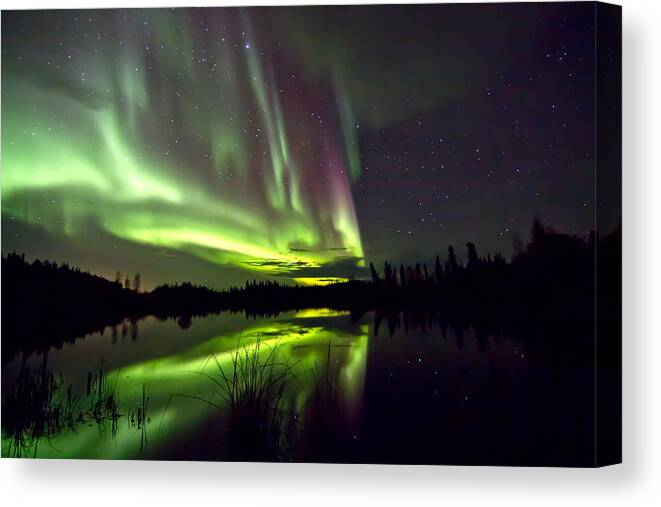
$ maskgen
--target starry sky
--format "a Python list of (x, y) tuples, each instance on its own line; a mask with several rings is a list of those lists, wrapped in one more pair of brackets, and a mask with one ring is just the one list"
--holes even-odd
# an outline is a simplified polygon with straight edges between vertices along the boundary
[(188, 280), (220, 288), (244, 283), (246, 279), (271, 279), (308, 284), (365, 275), (368, 262), (429, 262), (438, 253), (473, 240), (480, 252), (511, 254), (516, 237), (526, 241), (534, 216), (560, 230), (584, 236), (594, 225), (594, 116), (595, 28), (593, 4), (563, 4), (384, 6), (27, 11), (2, 12), (2, 251), (70, 263), (113, 279), (115, 272), (141, 272), (144, 286)]

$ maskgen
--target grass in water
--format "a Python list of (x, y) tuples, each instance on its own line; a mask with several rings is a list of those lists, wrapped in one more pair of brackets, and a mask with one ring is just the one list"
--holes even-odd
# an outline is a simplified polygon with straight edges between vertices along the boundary
[(109, 423), (112, 436), (116, 436), (118, 420), (123, 416), (119, 412), (116, 391), (117, 378), (110, 380), (104, 370), (104, 365), (102, 360), (98, 374), (93, 376), (90, 371), (88, 374), (87, 389), (88, 408), (83, 414), (83, 419), (91, 423), (95, 423), (101, 433), (105, 432)]
[[(118, 407), (118, 399), (116, 389), (117, 379), (109, 379), (102, 363), (96, 375), (88, 371), (86, 392), (84, 398), (75, 393), (71, 384), (66, 387), (61, 374), (57, 377), (43, 365), (37, 370), (24, 367), (19, 374), (11, 389), (3, 389), (2, 398), (2, 436), (3, 444), (2, 455), (12, 457), (36, 457), (40, 442), (45, 441), (52, 445), (52, 440), (57, 436), (67, 431), (76, 433), (81, 424), (95, 425), (104, 436), (109, 426), (112, 437), (116, 436), (118, 422), (122, 416)], [(131, 414), (135, 422), (133, 428), (142, 431), (141, 450), (146, 443), (146, 430), (144, 426), (149, 420), (146, 415), (148, 399), (145, 394), (143, 385), (143, 402), (135, 414)]]
[(214, 355), (217, 373), (209, 376), (216, 385), (218, 394), (226, 401), (230, 409), (228, 424), (228, 445), (225, 457), (230, 460), (281, 460), (285, 458), (286, 450), (286, 434), (289, 428), (285, 406), (285, 395), (288, 387), (299, 378), (296, 370), (300, 361), (281, 360), (278, 346), (273, 346), (264, 354), (262, 350), (262, 343), (258, 341), (254, 347), (250, 348), (237, 349), (232, 357), (231, 371), (226, 371)]
[(135, 406), (130, 406), (127, 416), (128, 425), (129, 429), (137, 430), (141, 432), (140, 447), (140, 453), (141, 455), (147, 442), (147, 432), (146, 434), (147, 425), (151, 420), (149, 416), (147, 415), (149, 399), (146, 395), (145, 386), (143, 383), (142, 390), (142, 397), (140, 402)]
[(77, 420), (77, 401), (72, 392), (71, 385), (66, 391), (66, 398), (62, 399), (62, 379), (56, 377), (49, 371), (42, 367), (38, 372), (25, 367), (20, 373), (11, 390), (3, 394), (2, 407), (2, 435), (7, 447), (3, 451), (3, 455), (14, 457), (29, 456), (36, 456), (39, 441), (44, 437), (50, 438), (66, 428), (74, 430)]
[(170, 397), (180, 396), (199, 400), (224, 412), (228, 412), (227, 427), (227, 443), (225, 459), (239, 461), (283, 461), (287, 456), (286, 441), (287, 434), (298, 421), (296, 414), (289, 416), (286, 404), (286, 395), (289, 386), (296, 381), (301, 373), (297, 371), (301, 361), (292, 362), (282, 358), (277, 345), (269, 347), (268, 351), (264, 351), (265, 345), (258, 339), (255, 345), (241, 347), (239, 342), (231, 357), (230, 365), (225, 369), (214, 354), (209, 359), (216, 365), (213, 373), (200, 372), (213, 383), (214, 390), (210, 397), (206, 398), (192, 395), (174, 394)]

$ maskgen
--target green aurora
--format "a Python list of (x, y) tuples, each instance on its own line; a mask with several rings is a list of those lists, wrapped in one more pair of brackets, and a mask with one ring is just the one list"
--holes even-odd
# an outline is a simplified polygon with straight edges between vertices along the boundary
[[(2, 96), (2, 221), (29, 224), (60, 242), (81, 246), (94, 257), (95, 250), (117, 248), (117, 240), (145, 246), (167, 258), (183, 254), (220, 266), (252, 271), (252, 276), (276, 275), (304, 282), (329, 275), (315, 270), (340, 262), (357, 267), (365, 264), (349, 181), (359, 173), (351, 104), (338, 87), (311, 87), (293, 71), (283, 72), (282, 53), (266, 33), (257, 35), (247, 14), (237, 10), (215, 10), (200, 19), (193, 10), (146, 10), (129, 16), (125, 11), (81, 13), (68, 21), (51, 14), (38, 15), (53, 24), (39, 37), (19, 30), (9, 38), (17, 43), (3, 49)], [(112, 275), (113, 267), (103, 266), (102, 273)], [(66, 22), (78, 23), (77, 30), (64, 26)]]

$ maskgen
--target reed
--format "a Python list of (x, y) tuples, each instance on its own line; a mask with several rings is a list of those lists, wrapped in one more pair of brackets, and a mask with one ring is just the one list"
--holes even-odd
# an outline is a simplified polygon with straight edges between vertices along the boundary
[(81, 424), (94, 424), (103, 435), (109, 425), (113, 439), (116, 435), (118, 422), (122, 415), (119, 411), (116, 389), (117, 379), (112, 380), (108, 378), (102, 361), (99, 371), (95, 374), (88, 372), (86, 392), (84, 398), (75, 393), (71, 384), (66, 385), (62, 375), (56, 376), (43, 365), (37, 370), (26, 367), (22, 368), (11, 389), (3, 388), (2, 399), (2, 424), (3, 456), (18, 457), (36, 456), (41, 441), (50, 441), (57, 436), (67, 431), (76, 433)]
[(145, 385), (143, 383), (142, 388), (142, 394), (141, 401), (135, 406), (130, 407), (127, 414), (127, 420), (129, 429), (140, 431), (141, 435), (140, 442), (140, 454), (143, 454), (144, 447), (147, 443), (147, 424), (150, 424), (151, 419), (148, 415), (148, 409), (149, 399), (146, 395)]

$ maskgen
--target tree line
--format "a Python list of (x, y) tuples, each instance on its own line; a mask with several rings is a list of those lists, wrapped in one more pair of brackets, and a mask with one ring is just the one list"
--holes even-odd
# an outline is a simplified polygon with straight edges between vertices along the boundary
[(117, 284), (122, 285), (126, 289), (131, 289), (136, 292), (140, 292), (141, 284), (141, 277), (140, 273), (135, 273), (133, 277), (132, 282), (128, 273), (126, 273), (123, 284), (122, 281), (122, 273), (117, 270), (114, 281)]
[(117, 273), (113, 281), (61, 264), (37, 260), (28, 263), (23, 255), (12, 253), (2, 258), (3, 334), (3, 362), (18, 350), (39, 349), (120, 323), (125, 319), (136, 320), (148, 315), (164, 318), (177, 318), (183, 327), (188, 327), (193, 316), (223, 311), (243, 312), (248, 316), (269, 315), (291, 310), (318, 307), (348, 310), (358, 315), (373, 309), (387, 315), (405, 309), (423, 308), (465, 321), (539, 322), (553, 320), (571, 323), (587, 330), (594, 326), (595, 302), (595, 277), (598, 272), (600, 295), (604, 296), (600, 308), (609, 308), (614, 315), (618, 313), (621, 261), (621, 228), (601, 239), (594, 231), (583, 238), (558, 232), (536, 220), (533, 224), (529, 244), (517, 246), (515, 253), (509, 262), (501, 254), (480, 256), (475, 243), (466, 243), (467, 254), (465, 263), (458, 262), (454, 247), (449, 245), (445, 259), (437, 254), (432, 267), (422, 263), (396, 265), (386, 260), (380, 271), (370, 262), (368, 278), (321, 286), (299, 286), (273, 281), (247, 281), (244, 286), (218, 291), (188, 283), (160, 286), (148, 292), (141, 291), (141, 274)]

